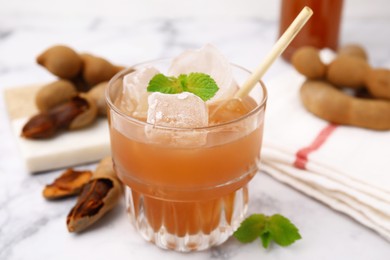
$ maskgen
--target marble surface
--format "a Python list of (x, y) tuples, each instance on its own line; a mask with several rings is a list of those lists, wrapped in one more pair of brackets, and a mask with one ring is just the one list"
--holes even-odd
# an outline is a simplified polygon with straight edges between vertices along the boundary
[[(382, 259), (388, 259), (390, 252), (390, 244), (375, 233), (345, 216), (334, 211), (320, 203), (276, 181), (261, 171), (250, 184), (251, 201), (248, 212), (280, 213), (290, 218), (300, 229), (303, 239), (292, 246), (285, 248), (274, 246), (267, 250), (263, 249), (260, 243), (242, 245), (232, 238), (222, 245), (203, 252), (184, 254), (162, 250), (145, 241), (135, 232), (124, 212), (124, 202), (90, 230), (78, 235), (68, 233), (65, 224), (66, 215), (75, 202), (73, 198), (55, 202), (45, 201), (41, 194), (43, 186), (53, 180), (60, 171), (31, 176), (25, 168), (9, 125), (2, 95), (0, 99), (0, 259), (183, 259)], [(277, 36), (277, 16), (267, 19), (257, 16), (248, 16), (215, 18), (211, 17), (203, 18), (163, 17), (131, 20), (121, 17), (98, 15), (74, 16), (30, 15), (4, 14), (0, 15), (0, 91), (7, 87), (51, 81), (55, 78), (35, 64), (35, 57), (48, 46), (59, 43), (70, 45), (79, 51), (87, 51), (107, 58), (115, 63), (128, 65), (151, 59), (176, 55), (186, 48), (197, 48), (206, 43), (213, 43), (233, 62), (253, 69), (270, 48)], [(374, 14), (370, 16), (352, 17), (343, 21), (341, 42), (359, 42), (368, 48), (372, 65), (379, 66), (390, 65), (390, 16)], [(265, 82), (292, 68), (278, 59), (264, 78)], [(389, 2), (384, 2), (384, 9), (390, 10)], [(77, 167), (82, 168), (95, 168), (92, 164)]]

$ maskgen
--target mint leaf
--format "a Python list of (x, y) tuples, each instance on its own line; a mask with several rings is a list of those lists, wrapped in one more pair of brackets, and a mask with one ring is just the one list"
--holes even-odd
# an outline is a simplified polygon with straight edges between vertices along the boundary
[(265, 232), (261, 233), (260, 237), (262, 241), (262, 244), (264, 248), (268, 248), (270, 243), (272, 239), (271, 234), (269, 231), (263, 231)]
[(187, 77), (185, 86), (183, 86), (185, 91), (190, 92), (200, 97), (205, 101), (206, 101), (213, 97), (218, 90), (219, 89), (216, 83), (209, 75), (201, 73), (190, 73)]
[(281, 246), (286, 246), (290, 245), (301, 238), (299, 231), (295, 225), (291, 223), (288, 219), (279, 214), (276, 214), (270, 217), (262, 214), (253, 214), (243, 221), (237, 231), (233, 234), (240, 242), (244, 243), (248, 243), (254, 241), (258, 236), (261, 240), (264, 248), (268, 248), (271, 242), (273, 241)]
[(152, 92), (159, 92), (169, 94), (174, 94), (183, 92), (183, 89), (180, 82), (177, 78), (173, 77), (168, 77), (160, 73), (156, 75), (151, 79), (147, 88), (147, 91)]
[(253, 214), (244, 220), (241, 224), (239, 228), (235, 231), (233, 235), (241, 242), (244, 243), (248, 243), (254, 241), (259, 235), (263, 230), (266, 222), (266, 217), (262, 214)]
[(169, 94), (175, 94), (183, 92), (189, 92), (194, 94), (200, 97), (204, 101), (206, 101), (213, 97), (218, 90), (219, 89), (216, 83), (209, 75), (202, 73), (198, 73), (182, 74), (177, 77), (168, 77), (160, 73), (156, 75), (151, 79), (147, 88), (147, 91), (152, 92), (159, 92)]
[(290, 220), (281, 215), (277, 214), (276, 214), (272, 216), (271, 215), (269, 225), (268, 227), (274, 241), (278, 244), (282, 246), (287, 246), (293, 243), (297, 240), (301, 239), (301, 234), (300, 236), (299, 231), (295, 225), (290, 222)]

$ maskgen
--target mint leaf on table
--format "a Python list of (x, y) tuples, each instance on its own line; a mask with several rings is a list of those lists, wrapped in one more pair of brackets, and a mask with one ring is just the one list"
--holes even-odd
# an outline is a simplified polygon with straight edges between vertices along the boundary
[(268, 248), (272, 240), (280, 246), (287, 246), (293, 244), (297, 240), (302, 239), (297, 228), (290, 220), (279, 214), (277, 214), (270, 216), (266, 216), (263, 214), (253, 214), (243, 221), (238, 229), (233, 234), (240, 242), (245, 243), (253, 242), (258, 237), (262, 240), (262, 244), (264, 248)]
[(272, 240), (272, 239), (271, 235), (269, 231), (263, 231), (260, 236), (261, 240), (262, 240), (262, 244), (264, 248), (268, 248), (269, 245)]
[(177, 77), (172, 76), (168, 77), (160, 73), (156, 75), (151, 79), (147, 88), (147, 92), (159, 92), (167, 94), (177, 94), (183, 92), (189, 92), (194, 94), (200, 97), (204, 101), (206, 101), (213, 97), (218, 90), (219, 89), (216, 83), (209, 75), (202, 73), (198, 73), (182, 74)]
[(276, 214), (270, 217), (270, 219), (268, 229), (272, 236), (272, 239), (279, 245), (283, 246), (287, 246), (293, 243), (297, 240), (301, 239), (301, 236), (298, 229), (294, 224), (290, 222), (290, 220), (281, 215), (277, 214)]
[(244, 243), (248, 243), (253, 241), (257, 238), (258, 238), (261, 233), (264, 229), (264, 226), (266, 222), (265, 218), (267, 218), (262, 214), (253, 214), (244, 220), (236, 232), (234, 232), (234, 236), (241, 242)]

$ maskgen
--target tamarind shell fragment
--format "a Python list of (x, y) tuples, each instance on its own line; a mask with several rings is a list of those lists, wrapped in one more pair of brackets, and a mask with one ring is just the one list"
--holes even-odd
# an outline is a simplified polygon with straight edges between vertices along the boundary
[(365, 98), (359, 98), (347, 95), (327, 82), (321, 81), (307, 80), (302, 86), (300, 90), (300, 97), (306, 109), (315, 115), (330, 122), (338, 124), (356, 126), (376, 130), (390, 130), (390, 101), (369, 99)]
[(96, 170), (92, 179), (84, 186), (75, 206), (72, 208), (67, 217), (67, 227), (69, 232), (79, 232), (84, 230), (100, 219), (102, 217), (109, 211), (116, 206), (120, 199), (122, 194), (122, 186), (120, 182), (117, 178), (113, 168), (111, 157), (107, 157), (100, 162)]
[(100, 217), (108, 211), (105, 201), (104, 201), (110, 191), (113, 187), (112, 181), (108, 179), (95, 179), (86, 184), (83, 189), (80, 195), (76, 205), (72, 209), (68, 215), (67, 220), (67, 224), (69, 232), (79, 232), (83, 230), (93, 223), (97, 221)]
[(51, 200), (54, 199), (58, 199), (66, 197), (75, 195), (79, 193), (84, 185), (89, 181), (92, 175), (92, 171), (76, 171), (71, 168), (63, 172), (59, 177), (55, 179), (53, 183), (46, 185), (43, 191), (43, 196), (47, 199)]

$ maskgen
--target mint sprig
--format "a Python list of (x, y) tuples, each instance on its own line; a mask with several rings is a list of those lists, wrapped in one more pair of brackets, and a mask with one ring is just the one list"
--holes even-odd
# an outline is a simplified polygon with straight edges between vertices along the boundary
[(186, 74), (182, 74), (177, 77), (169, 76), (171, 77), (166, 76), (161, 73), (156, 75), (151, 79), (147, 88), (147, 92), (159, 92), (169, 94), (176, 94), (184, 92), (189, 92), (194, 94), (200, 97), (204, 101), (206, 101), (213, 97), (218, 90), (219, 89), (215, 81), (209, 75), (202, 73), (195, 72), (195, 73)]
[(264, 248), (268, 248), (271, 242), (272, 241), (281, 246), (288, 246), (292, 244), (297, 240), (302, 239), (297, 228), (290, 220), (279, 214), (277, 214), (270, 216), (266, 216), (263, 214), (253, 214), (247, 218), (243, 221), (238, 229), (233, 234), (236, 239), (243, 243), (249, 243), (254, 241), (258, 237), (262, 240), (262, 244)]
[(168, 77), (160, 73), (156, 75), (151, 79), (147, 88), (147, 91), (152, 92), (160, 92), (168, 94), (174, 94), (183, 92), (183, 88), (179, 79), (175, 77)]

